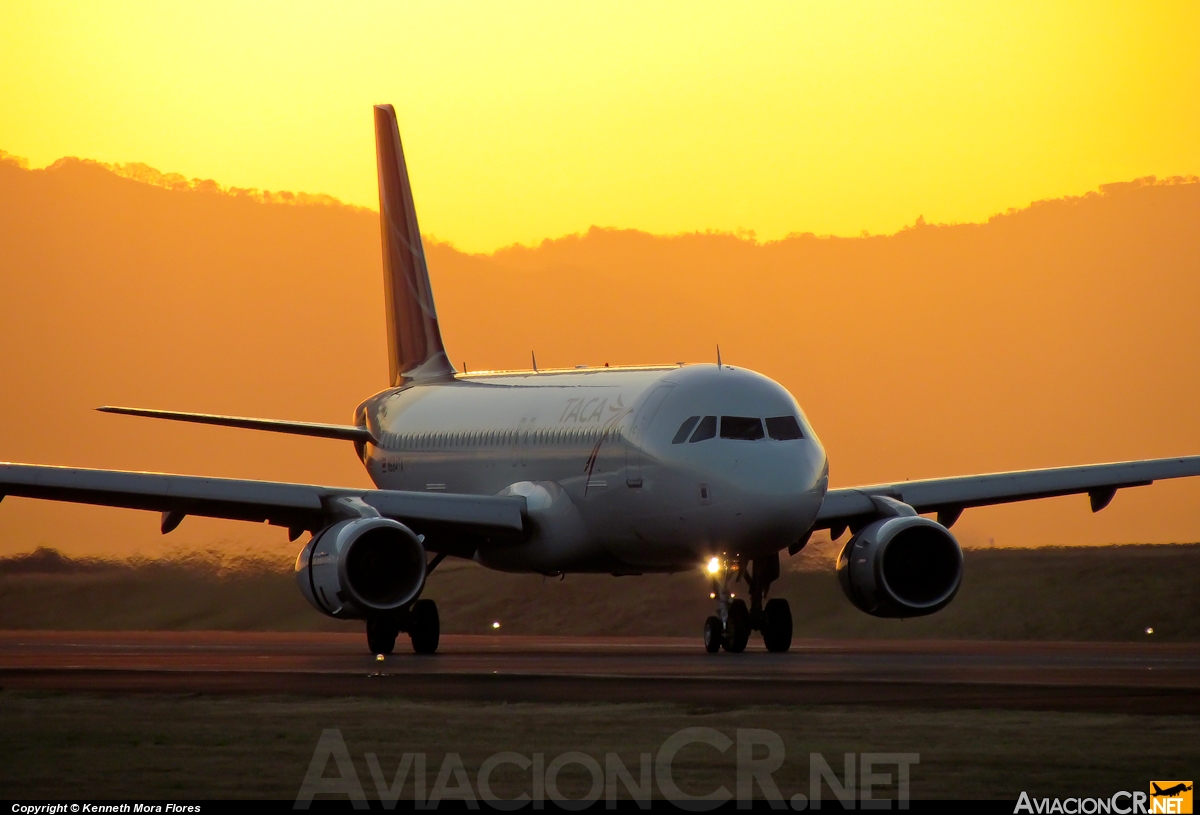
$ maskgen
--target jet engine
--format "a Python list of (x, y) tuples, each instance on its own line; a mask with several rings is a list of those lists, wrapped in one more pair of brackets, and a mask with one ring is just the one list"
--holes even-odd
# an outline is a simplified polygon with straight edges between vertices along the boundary
[(903, 618), (928, 615), (940, 610), (952, 600), (960, 585), (963, 569), (962, 553), (959, 545), (948, 529), (934, 521), (916, 515), (888, 518), (876, 521), (857, 532), (842, 549), (837, 562), (837, 573), (844, 592), (856, 607), (874, 617)]
[(421, 538), (404, 525), (392, 519), (376, 517), (340, 521), (318, 532), (301, 551), (296, 561), (296, 577), (301, 592), (317, 610), (336, 618), (363, 618), (403, 608), (421, 592), (426, 576), (426, 555)]

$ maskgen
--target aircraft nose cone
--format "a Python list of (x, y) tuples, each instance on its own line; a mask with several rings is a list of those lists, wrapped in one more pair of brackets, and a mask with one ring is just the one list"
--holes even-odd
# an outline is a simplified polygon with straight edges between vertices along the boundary
[(745, 453), (732, 465), (712, 470), (714, 501), (713, 521), (721, 528), (713, 531), (729, 540), (739, 552), (776, 551), (800, 538), (811, 527), (825, 492), (825, 466), (823, 450), (814, 445), (799, 445), (783, 448), (763, 446), (753, 453)]
[(811, 491), (821, 477), (824, 465), (823, 451), (813, 445), (801, 442), (780, 444), (769, 443), (737, 457), (728, 470), (728, 478), (744, 491), (765, 497), (775, 497), (786, 499)]

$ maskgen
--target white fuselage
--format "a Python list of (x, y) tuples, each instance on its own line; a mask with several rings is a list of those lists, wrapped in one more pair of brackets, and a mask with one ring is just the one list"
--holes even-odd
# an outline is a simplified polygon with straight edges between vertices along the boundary
[[(779, 551), (806, 535), (815, 519), (829, 481), (826, 454), (793, 397), (782, 386), (759, 374), (727, 366), (682, 366), (459, 375), (453, 381), (410, 385), (380, 393), (360, 405), (357, 416), (381, 443), (362, 447), (363, 462), (379, 488), (478, 494), (518, 494), (526, 496), (532, 532), (526, 541), (481, 552), (475, 558), (490, 568), (544, 573), (677, 571), (692, 568), (712, 555), (747, 559)], [(689, 417), (796, 417), (804, 438), (786, 440), (714, 437), (700, 440), (674, 440)]]

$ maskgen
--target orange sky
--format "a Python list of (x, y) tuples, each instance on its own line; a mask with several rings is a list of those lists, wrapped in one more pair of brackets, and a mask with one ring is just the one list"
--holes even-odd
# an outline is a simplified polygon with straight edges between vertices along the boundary
[(799, 232), (848, 235), (892, 232), (922, 216), (934, 222), (979, 221), (1007, 208), (1151, 174), (1163, 177), (1200, 172), (1200, 3), (1010, 0), (999, 2), (528, 3), (79, 2), (8, 0), (0, 17), (0, 148), (43, 166), (65, 155), (152, 166), (237, 186), (327, 193), (358, 205), (376, 205), (370, 105), (392, 101), (399, 113), (424, 231), (468, 251), (484, 251), (609, 225), (664, 234), (710, 229), (753, 230), (764, 240)]
[[(399, 113), (423, 231), (449, 244), (430, 247), (435, 287), (452, 357), (475, 368), (523, 365), (534, 347), (542, 364), (707, 360), (719, 340), (727, 359), (776, 377), (799, 397), (829, 448), (835, 484), (1200, 452), (1196, 394), (1200, 211), (1196, 184), (1142, 187), (1041, 206), (976, 227), (902, 229), (917, 222), (969, 224), (1036, 200), (1082, 195), (1109, 182), (1200, 173), (1200, 5), (1191, 2), (657, 3), (77, 3), (16, 1), (0, 14), (0, 148), (41, 168), (63, 156), (146, 165), (235, 187), (325, 193), (362, 208), (377, 205), (370, 105), (392, 101)], [(0, 163), (0, 459), (365, 485), (353, 455), (340, 444), (100, 416), (89, 408), (109, 403), (344, 422), (357, 401), (385, 384), (377, 216), (353, 207), (276, 205), (208, 192), (167, 192), (77, 164), (38, 174)], [(1022, 544), (1200, 540), (1199, 485), (1186, 482), (1123, 493), (1098, 517), (1078, 498), (967, 512), (957, 529), (965, 541)], [(281, 532), (193, 518), (163, 541), (151, 515), (7, 499), (0, 508), (0, 553), (48, 543), (72, 552), (155, 552), (221, 542), (291, 551)], [(727, 235), (652, 237), (710, 230), (756, 234), (760, 243)], [(855, 236), (845, 240), (779, 239), (795, 232)]]
[[(530, 247), (473, 256), (433, 242), (427, 249), (443, 330), (454, 362), (475, 369), (525, 366), (532, 348), (543, 366), (711, 360), (720, 341), (726, 362), (760, 370), (796, 394), (829, 450), (833, 485), (1200, 452), (1200, 324), (1200, 181), (1183, 182), (1119, 184), (1080, 198), (1044, 202), (980, 225), (920, 226), (889, 236), (837, 239), (800, 236), (771, 244), (716, 233), (661, 237), (634, 231), (595, 230)], [(366, 476), (346, 443), (102, 415), (90, 409), (108, 403), (344, 423), (359, 399), (385, 386), (387, 370), (377, 214), (340, 205), (288, 205), (207, 190), (174, 191), (116, 176), (102, 166), (72, 161), (34, 172), (0, 160), (0, 414), (0, 460), (149, 470), (366, 486)], [(966, 512), (954, 531), (968, 544), (1026, 545), (1200, 540), (1200, 478), (1124, 491), (1098, 516), (1080, 496)], [(164, 539), (154, 514), (8, 498), (0, 506), (0, 554), (50, 545), (75, 553), (157, 554), (190, 547), (253, 548), (287, 559), (296, 548), (280, 529), (192, 518)]]

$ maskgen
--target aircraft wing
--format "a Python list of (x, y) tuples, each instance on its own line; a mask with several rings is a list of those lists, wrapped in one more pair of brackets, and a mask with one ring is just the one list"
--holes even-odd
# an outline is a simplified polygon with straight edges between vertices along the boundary
[(343, 488), (290, 483), (6, 463), (0, 463), (0, 497), (15, 496), (92, 504), (163, 512), (163, 534), (174, 529), (188, 515), (194, 515), (266, 523), (288, 528), (293, 539), (305, 530), (314, 531), (347, 516), (339, 499), (356, 498), (378, 511), (380, 515), (403, 522), (419, 534), (426, 534), (429, 550), (470, 555), (478, 542), (492, 534), (509, 535), (524, 531), (526, 505), (523, 496), (493, 496)]
[(948, 526), (954, 523), (965, 508), (991, 505), (1074, 494), (1089, 494), (1093, 513), (1107, 506), (1118, 489), (1146, 485), (1158, 480), (1200, 475), (1200, 456), (1181, 457), (975, 475), (902, 482), (828, 490), (814, 528), (840, 530), (847, 526), (855, 526), (877, 515), (878, 511), (871, 497), (877, 496), (895, 499), (911, 506), (919, 513), (937, 512), (939, 522)]

